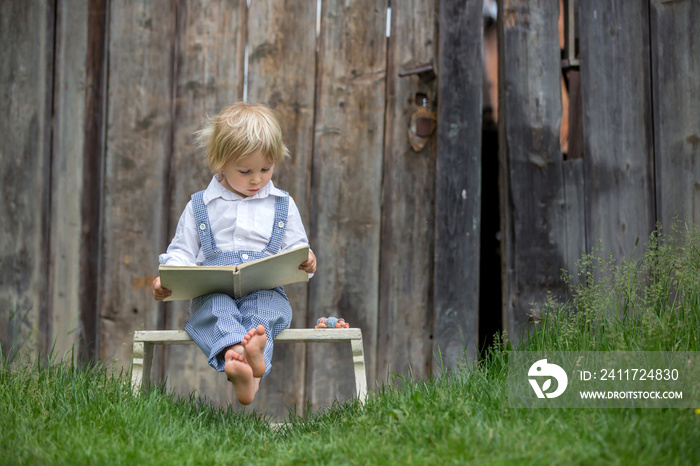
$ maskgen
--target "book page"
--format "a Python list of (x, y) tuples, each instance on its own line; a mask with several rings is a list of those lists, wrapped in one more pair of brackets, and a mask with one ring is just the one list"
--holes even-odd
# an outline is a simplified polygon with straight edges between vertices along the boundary
[(270, 289), (291, 283), (308, 281), (308, 274), (304, 271), (298, 269), (299, 265), (308, 259), (309, 246), (302, 246), (288, 251), (245, 263), (238, 266), (173, 266), (161, 265), (159, 269), (162, 287), (171, 291), (172, 295), (163, 301), (188, 300), (204, 295), (217, 292), (226, 294), (236, 299), (258, 290)]
[(161, 265), (159, 269), (162, 287), (172, 291), (172, 295), (163, 301), (188, 300), (210, 293), (219, 292), (233, 296), (234, 292), (233, 276), (236, 266), (173, 266)]
[(292, 283), (308, 281), (308, 273), (299, 269), (299, 265), (308, 259), (309, 246), (303, 246), (264, 258), (242, 264), (238, 267), (237, 278), (241, 297), (254, 291), (270, 289)]

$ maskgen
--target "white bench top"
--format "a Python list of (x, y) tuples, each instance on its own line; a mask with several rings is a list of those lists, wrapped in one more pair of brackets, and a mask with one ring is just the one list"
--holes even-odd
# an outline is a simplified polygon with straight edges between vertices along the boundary
[[(275, 340), (276, 341), (313, 342), (329, 342), (353, 340), (362, 340), (361, 330), (358, 328), (344, 328), (340, 329), (334, 328), (332, 329), (287, 329), (281, 332)], [(172, 343), (174, 344), (192, 342), (190, 336), (183, 330), (153, 330), (151, 331), (135, 331), (134, 336), (134, 342), (156, 342), (164, 344)]]

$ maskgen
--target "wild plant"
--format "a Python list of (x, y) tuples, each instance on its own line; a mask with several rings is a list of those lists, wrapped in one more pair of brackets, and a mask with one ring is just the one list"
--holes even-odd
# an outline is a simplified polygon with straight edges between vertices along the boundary
[(659, 224), (649, 237), (641, 254), (632, 253), (628, 258), (617, 259), (597, 245), (592, 252), (586, 254), (578, 261), (576, 275), (563, 271), (562, 278), (569, 288), (568, 295), (562, 299), (548, 294), (544, 302), (533, 309), (533, 314), (540, 316), (539, 322), (529, 329), (525, 339), (528, 350), (544, 349), (572, 351), (639, 350), (675, 350), (696, 351), (700, 346), (700, 231), (687, 223), (675, 223), (669, 233), (665, 233)]

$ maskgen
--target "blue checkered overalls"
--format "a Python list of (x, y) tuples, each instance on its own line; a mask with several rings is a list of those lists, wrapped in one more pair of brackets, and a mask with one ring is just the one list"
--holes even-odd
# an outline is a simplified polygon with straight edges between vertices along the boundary
[[(282, 286), (271, 290), (259, 290), (236, 300), (225, 294), (214, 293), (195, 298), (190, 305), (190, 317), (184, 327), (187, 332), (208, 358), (208, 363), (218, 371), (224, 371), (224, 349), (241, 342), (248, 331), (261, 324), (266, 328), (267, 342), (264, 352), (266, 371), (264, 377), (270, 372), (273, 349), (273, 340), (283, 330), (290, 327), (292, 315), (292, 309)], [(203, 196), (204, 191), (200, 191), (191, 197), (198, 234), (205, 259), (202, 265), (235, 265), (265, 257), (279, 252), (286, 227), (289, 198), (285, 196), (276, 198), (275, 207), (275, 215), (270, 239), (265, 249), (261, 251), (248, 251), (240, 250), (223, 252), (218, 249), (215, 242)]]

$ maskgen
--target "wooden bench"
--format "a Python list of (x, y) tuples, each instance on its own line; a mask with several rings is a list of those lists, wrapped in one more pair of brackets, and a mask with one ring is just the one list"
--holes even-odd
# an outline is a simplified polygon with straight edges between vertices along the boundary
[[(360, 328), (351, 328), (337, 329), (288, 329), (281, 332), (275, 339), (275, 343), (288, 342), (323, 343), (350, 342), (353, 358), (356, 395), (360, 401), (364, 401), (367, 393), (367, 384), (362, 334)], [(151, 383), (151, 373), (154, 345), (195, 344), (185, 330), (156, 330), (154, 331), (135, 331), (133, 347), (132, 386), (134, 393), (139, 393)]]

